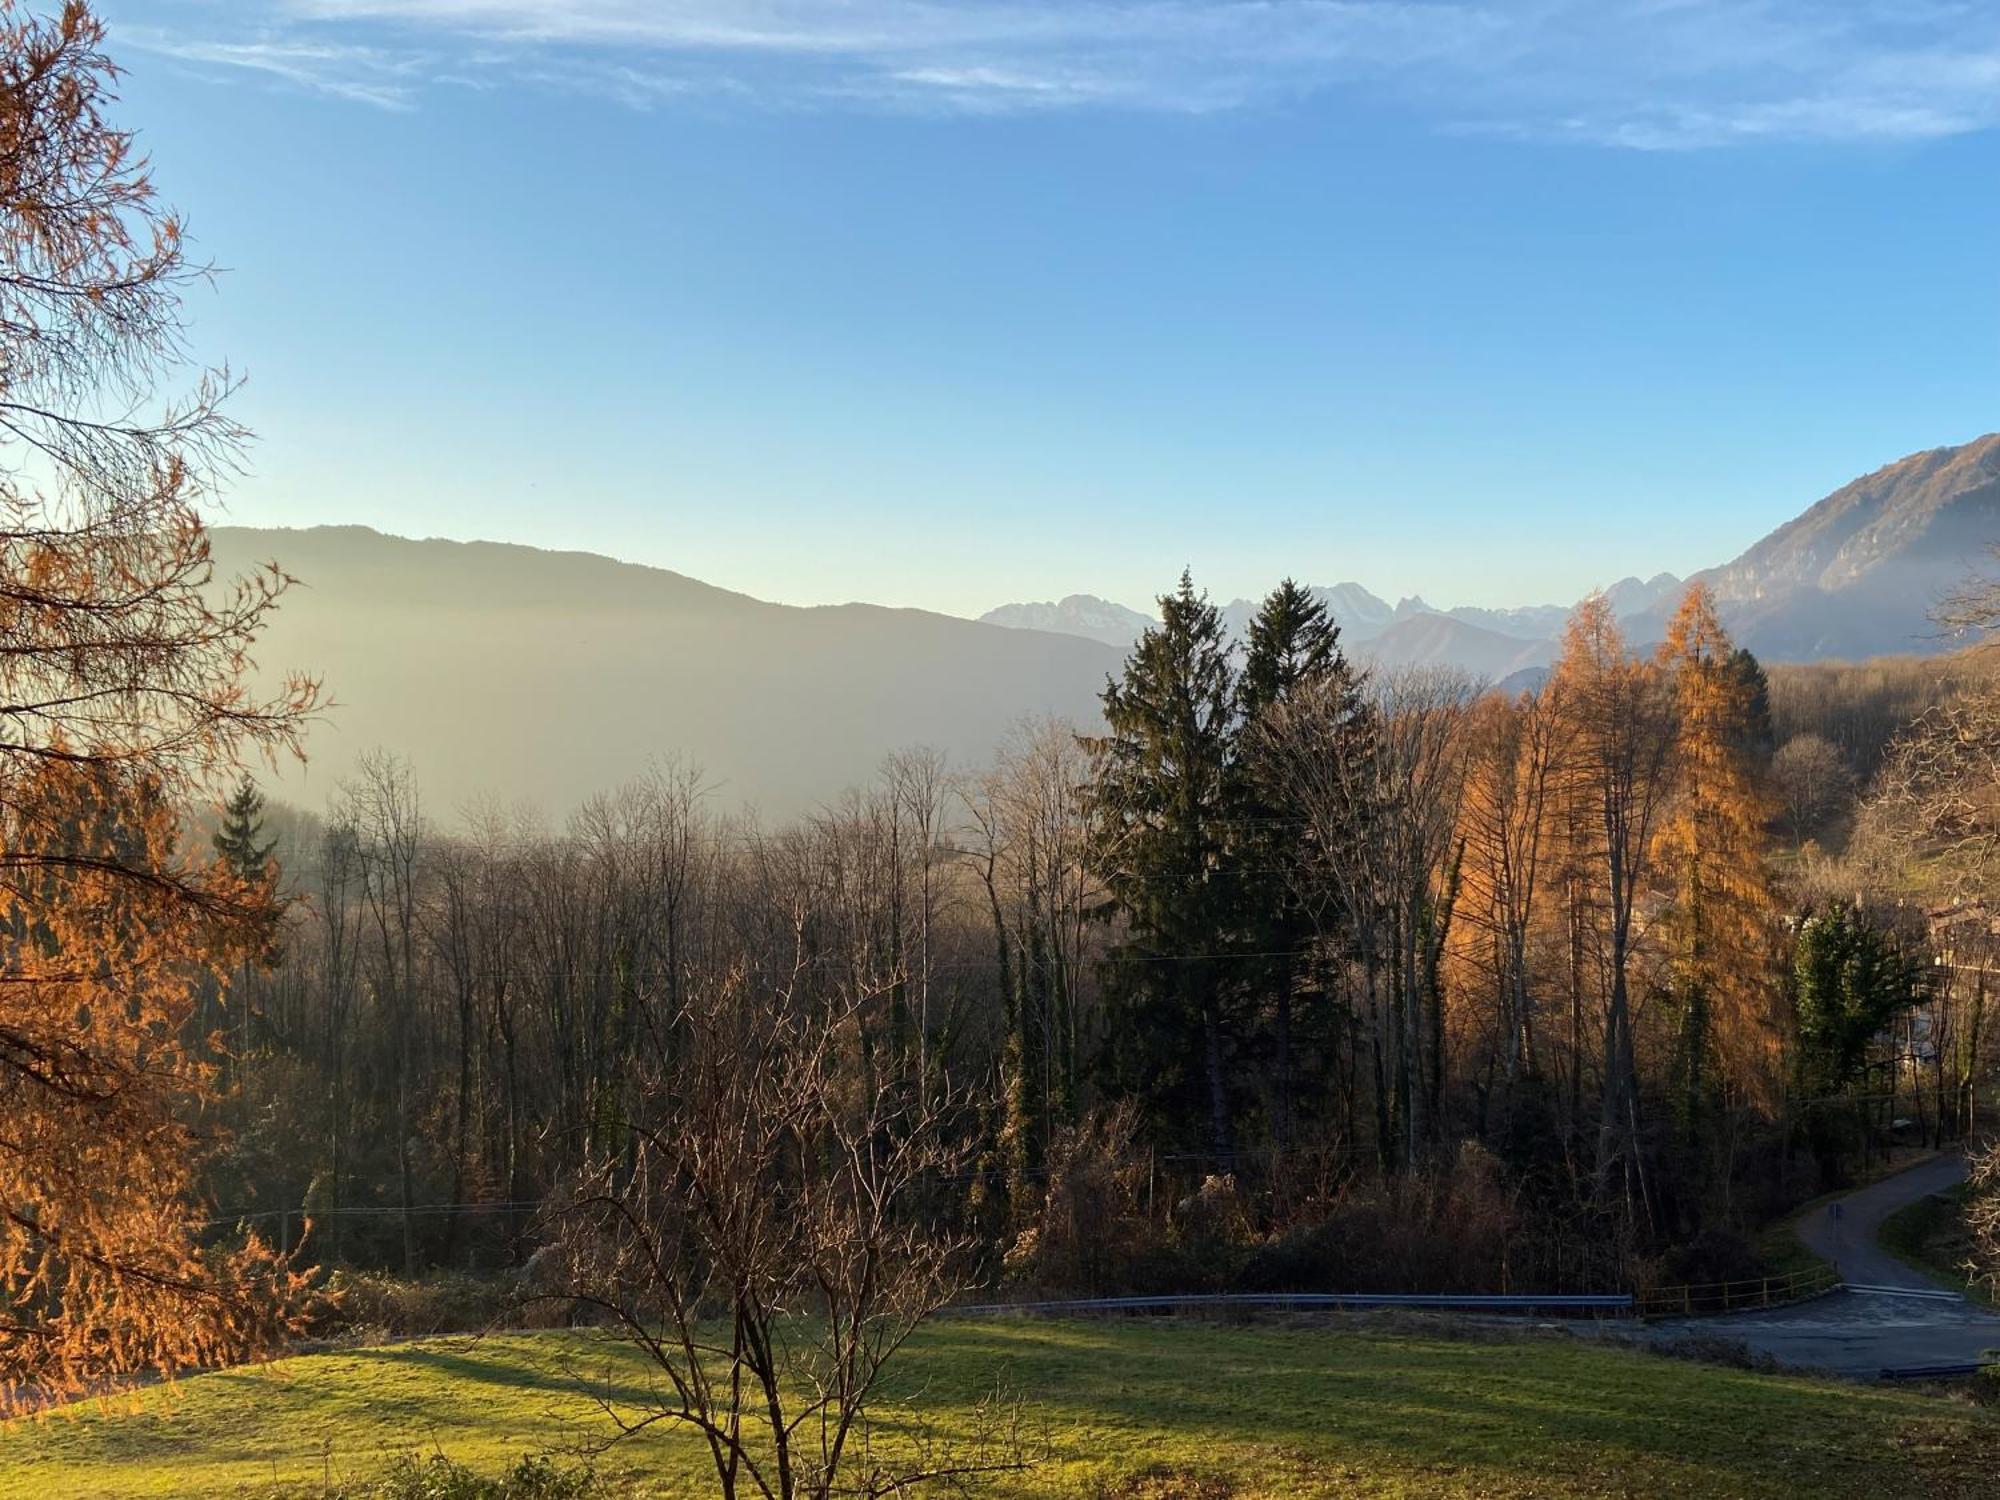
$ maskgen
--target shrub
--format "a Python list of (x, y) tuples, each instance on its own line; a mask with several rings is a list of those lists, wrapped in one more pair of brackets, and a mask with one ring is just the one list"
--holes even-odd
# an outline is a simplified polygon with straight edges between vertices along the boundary
[(314, 1312), (312, 1330), (321, 1336), (348, 1334), (381, 1337), (409, 1337), (481, 1331), (499, 1324), (518, 1322), (525, 1311), (514, 1280), (478, 1277), (462, 1273), (442, 1272), (411, 1280), (384, 1273), (338, 1268), (329, 1275)]
[(1318, 1222), (1294, 1228), (1261, 1244), (1245, 1263), (1239, 1280), (1247, 1291), (1467, 1292), (1511, 1288), (1515, 1279), (1515, 1249), (1522, 1229), (1499, 1162), (1481, 1147), (1468, 1141), (1444, 1170), (1353, 1184)]
[(1966, 1268), (1969, 1274), (1992, 1290), (2000, 1292), (2000, 1142), (1985, 1147), (1973, 1155), (1970, 1175), (1971, 1187), (1967, 1209), (1967, 1221), (1973, 1245), (1972, 1261)]
[(503, 1474), (491, 1479), (438, 1453), (424, 1460), (409, 1454), (396, 1461), (385, 1476), (358, 1487), (346, 1485), (330, 1493), (327, 1500), (591, 1500), (608, 1494), (589, 1467), (562, 1467), (546, 1456), (525, 1456)]
[(1655, 1260), (1639, 1265), (1636, 1278), (1641, 1287), (1699, 1287), (1755, 1280), (1768, 1273), (1754, 1247), (1739, 1237), (1719, 1229), (1705, 1229), (1685, 1243), (1674, 1247)]
[(1134, 1164), (1137, 1112), (1128, 1102), (1090, 1115), (1078, 1124), (1055, 1132), (1047, 1151), (1047, 1186), (1038, 1220), (1023, 1229), (1004, 1261), (1010, 1278), (1044, 1289), (1093, 1292), (1123, 1289), (1129, 1264), (1144, 1256), (1154, 1236), (1140, 1201), (1142, 1170)]

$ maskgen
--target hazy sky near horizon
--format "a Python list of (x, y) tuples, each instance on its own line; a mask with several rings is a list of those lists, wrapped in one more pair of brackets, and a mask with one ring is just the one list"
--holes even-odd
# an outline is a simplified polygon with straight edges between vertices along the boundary
[(1841, 482), (1908, 452), (2000, 429), (2000, 7), (1978, 0), (309, 0), (105, 0), (129, 121), (222, 280), (192, 297), (196, 351), (250, 376), (239, 407), (260, 441), (226, 519), (261, 526), (357, 522), (391, 531), (597, 550), (790, 603), (861, 599), (963, 612), (1082, 590), (1141, 605), (1187, 565), (1220, 597), (1257, 593), (1284, 574), (1455, 603), (1565, 602), (1619, 576), (1719, 563)]

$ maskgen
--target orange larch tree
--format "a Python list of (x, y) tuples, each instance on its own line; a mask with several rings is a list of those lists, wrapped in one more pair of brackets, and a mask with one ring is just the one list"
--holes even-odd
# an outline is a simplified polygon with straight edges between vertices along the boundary
[(1770, 933), (1775, 904), (1764, 860), (1772, 803), (1750, 752), (1750, 706), (1746, 686), (1708, 588), (1698, 583), (1689, 589), (1670, 623), (1659, 661), (1672, 684), (1675, 707), (1674, 789), (1655, 841), (1655, 866), (1667, 903), (1659, 919), (1669, 955), (1669, 988), (1680, 1024), (1674, 1057), (1674, 1085), (1687, 1138), (1697, 1143), (1706, 1097), (1721, 1085), (1738, 1097), (1770, 1103), (1780, 1042)]
[(117, 73), (102, 51), (103, 25), (79, 2), (45, 18), (0, 0), (0, 945), (0, 1398), (32, 1403), (148, 1368), (165, 1370), (249, 1353), (281, 1329), (293, 1282), (257, 1247), (225, 1256), (199, 1246), (189, 1196), (194, 1135), (210, 1074), (184, 1041), (196, 988), (257, 924), (262, 904), (224, 872), (178, 854), (173, 811), (214, 796), (248, 753), (294, 752), (319, 690), (296, 676), (262, 697), (247, 688), (251, 647), (286, 581), (275, 569), (228, 585), (215, 580), (199, 506), (232, 466), (245, 434), (221, 410), (227, 375), (186, 372), (180, 291), (204, 270), (185, 259), (180, 222), (157, 203), (144, 160), (106, 115)]
[(1602, 1013), (1603, 1057), (1595, 1181), (1600, 1196), (1610, 1191), (1614, 1169), (1619, 1169), (1629, 1210), (1650, 1212), (1641, 1175), (1638, 1080), (1630, 983), (1641, 894), (1647, 885), (1654, 832), (1669, 788), (1674, 720), (1674, 704), (1658, 665), (1632, 655), (1605, 596), (1595, 593), (1578, 606), (1564, 632), (1563, 648), (1546, 690), (1566, 736), (1562, 794), (1574, 815), (1569, 852), (1590, 895), (1604, 978)]
[(1525, 693), (1515, 700), (1489, 694), (1475, 706), (1468, 729), (1467, 778), (1460, 825), (1465, 854), (1461, 906), (1467, 932), (1459, 948), (1470, 965), (1479, 971), (1493, 1003), (1491, 1027), (1493, 1064), (1502, 1093), (1510, 1092), (1520, 1078), (1538, 1073), (1536, 1002), (1530, 957), (1531, 928), (1552, 861), (1551, 796), (1560, 771), (1561, 735), (1547, 699)]

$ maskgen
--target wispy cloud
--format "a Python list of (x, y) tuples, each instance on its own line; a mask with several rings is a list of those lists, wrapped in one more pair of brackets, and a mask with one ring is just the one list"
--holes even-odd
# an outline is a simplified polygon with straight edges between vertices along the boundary
[(198, 66), (261, 77), (298, 88), (380, 108), (396, 110), (412, 109), (419, 90), (433, 78), (420, 58), (367, 47), (280, 36), (224, 41), (189, 38), (144, 27), (120, 30), (120, 40), (146, 51)]
[(182, 27), (131, 34), (136, 44), (183, 60), (381, 106), (405, 107), (447, 80), (593, 87), (636, 108), (713, 95), (770, 105), (992, 113), (1086, 109), (1211, 111), (1337, 91), (1408, 111), (1440, 128), (1658, 151), (1777, 141), (1843, 142), (1932, 138), (2000, 127), (2000, 8), (1986, 0), (271, 0), (183, 4)]

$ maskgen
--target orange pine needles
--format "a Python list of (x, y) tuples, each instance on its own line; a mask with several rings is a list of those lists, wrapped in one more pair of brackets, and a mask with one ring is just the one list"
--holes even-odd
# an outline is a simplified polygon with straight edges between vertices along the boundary
[(191, 1230), (190, 1186), (198, 1151), (196, 1123), (212, 1075), (187, 1034), (200, 984), (219, 975), (244, 939), (233, 890), (178, 867), (174, 818), (156, 787), (118, 771), (57, 763), (9, 786), (0, 924), (8, 956), (0, 993), (0, 1397), (13, 1407), (109, 1383), (140, 1369), (163, 1371), (245, 1357), (268, 1348), (293, 1327), (301, 1280), (258, 1243), (220, 1254), (201, 1248)]
[(188, 1192), (208, 1075), (186, 1036), (196, 987), (256, 929), (263, 898), (175, 855), (174, 811), (208, 794), (246, 752), (294, 752), (319, 688), (298, 676), (261, 699), (245, 687), (251, 646), (287, 580), (275, 570), (218, 588), (197, 504), (233, 465), (244, 434), (220, 409), (227, 376), (199, 373), (179, 395), (157, 393), (184, 365), (179, 288), (204, 270), (184, 261), (179, 221), (156, 204), (144, 161), (104, 116), (117, 71), (102, 53), (103, 26), (76, 2), (48, 20), (0, 0), (0, 1397), (19, 1407), (151, 1369), (163, 1371), (252, 1354), (286, 1331), (299, 1282), (258, 1244), (224, 1255), (199, 1246)]
[(1671, 949), (1671, 987), (1681, 1011), (1679, 1076), (1685, 1112), (1697, 1110), (1706, 1070), (1717, 1065), (1735, 1097), (1770, 1107), (1781, 1085), (1779, 1004), (1774, 935), (1775, 901), (1765, 861), (1773, 803), (1751, 757), (1750, 688), (1704, 584), (1691, 587), (1671, 622), (1659, 658), (1673, 685), (1677, 713), (1675, 790), (1656, 838), (1656, 861), (1668, 884), (1669, 903), (1662, 917)]

